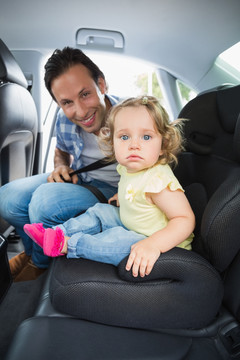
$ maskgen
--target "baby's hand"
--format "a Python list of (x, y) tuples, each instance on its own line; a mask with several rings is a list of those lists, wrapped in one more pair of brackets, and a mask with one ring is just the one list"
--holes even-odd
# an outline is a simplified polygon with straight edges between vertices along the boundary
[(126, 270), (129, 271), (132, 267), (132, 273), (134, 277), (137, 277), (139, 272), (139, 276), (143, 277), (150, 274), (155, 263), (159, 257), (161, 253), (159, 249), (152, 242), (149, 238), (146, 238), (138, 242), (131, 247), (131, 252), (128, 259), (126, 266)]
[(111, 204), (111, 202), (113, 206), (114, 205), (118, 207), (119, 207), (118, 194), (117, 192), (115, 195), (112, 195), (114, 196), (108, 199), (108, 204)]

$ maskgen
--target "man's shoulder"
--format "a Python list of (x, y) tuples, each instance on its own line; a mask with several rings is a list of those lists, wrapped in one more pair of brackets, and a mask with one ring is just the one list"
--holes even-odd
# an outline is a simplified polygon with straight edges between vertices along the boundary
[(75, 139), (78, 133), (79, 134), (78, 136), (81, 141), (81, 128), (77, 127), (76, 124), (75, 124), (68, 119), (62, 110), (61, 108), (58, 112), (56, 122), (56, 130), (57, 136), (62, 138), (63, 139), (71, 141), (73, 140), (73, 136)]
[[(58, 132), (58, 130), (61, 132), (65, 133), (70, 133), (74, 134), (76, 132), (81, 132), (81, 128), (77, 127), (74, 123), (70, 121), (64, 113), (62, 109), (59, 109), (57, 116), (56, 123), (56, 128)], [(78, 130), (75, 128), (79, 128)]]
[(106, 95), (108, 98), (112, 106), (113, 106), (120, 102), (120, 98), (118, 96), (106, 94)]

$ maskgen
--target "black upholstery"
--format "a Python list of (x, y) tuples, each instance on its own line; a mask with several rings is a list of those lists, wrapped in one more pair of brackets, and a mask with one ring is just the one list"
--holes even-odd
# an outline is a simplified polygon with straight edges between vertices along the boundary
[[(240, 189), (240, 85), (221, 90), (211, 91), (196, 98), (187, 104), (179, 116), (189, 119), (185, 126), (185, 134), (187, 141), (186, 152), (182, 154), (177, 168), (175, 172), (185, 189), (197, 217), (197, 227), (195, 231), (196, 237), (193, 245), (194, 249), (210, 261), (216, 269), (222, 272), (226, 270), (240, 249), (239, 236)], [(195, 192), (189, 191), (189, 187), (195, 186)], [(198, 207), (205, 200), (205, 206)]]
[(240, 110), (240, 85), (203, 94), (192, 101), (181, 112), (180, 117), (188, 118), (185, 127), (187, 142), (186, 150), (179, 159), (179, 165), (175, 170), (177, 176), (184, 187), (197, 217), (197, 225), (195, 230), (194, 251), (189, 252), (176, 248), (160, 256), (150, 277), (143, 283), (140, 278), (136, 279), (124, 269), (125, 258), (117, 270), (112, 266), (84, 260), (57, 259), (51, 280), (50, 295), (53, 306), (59, 311), (80, 318), (112, 325), (152, 329), (161, 328), (198, 328), (208, 325), (216, 316), (223, 298), (223, 282), (220, 277), (227, 269), (240, 249), (239, 235), (240, 231), (240, 195), (239, 134), (235, 132), (240, 128), (237, 121)]
[(36, 108), (32, 97), (27, 89), (28, 85), (24, 75), (7, 46), (0, 39), (0, 186), (12, 180), (30, 175), (32, 171), (38, 124)]
[[(194, 211), (197, 216), (197, 227), (195, 231), (195, 239), (193, 245), (194, 250), (200, 253), (211, 262), (216, 269), (222, 272), (228, 267), (239, 250), (240, 246), (238, 239), (239, 235), (239, 223), (238, 219), (240, 211), (240, 167), (236, 164), (213, 155), (214, 156), (202, 156), (190, 153), (186, 153), (181, 157), (181, 161), (176, 172), (182, 180), (182, 183), (185, 188), (191, 204)], [(189, 166), (191, 163), (195, 165), (194, 174)], [(189, 190), (189, 186), (193, 187), (195, 184), (195, 189), (194, 193)], [(206, 202), (205, 207), (198, 205), (204, 201)], [(231, 239), (231, 245), (228, 244)]]
[[(217, 360), (222, 359), (219, 355), (218, 348), (222, 346), (219, 340), (215, 337), (209, 338), (205, 336), (201, 338), (176, 334), (169, 334), (151, 331), (132, 329), (120, 328), (102, 325), (85, 321), (68, 318), (44, 317), (36, 317), (27, 320), (22, 323), (14, 337), (12, 345), (5, 360), (67, 360), (91, 359), (95, 360), (99, 359), (104, 360), (111, 359), (148, 360), (152, 359), (171, 360)], [(228, 356), (223, 359), (230, 359)]]
[(12, 277), (10, 272), (7, 254), (7, 242), (5, 238), (0, 233), (0, 302), (1, 302), (8, 290), (12, 282)]
[(186, 149), (196, 154), (203, 155), (216, 155), (226, 159), (239, 161), (239, 148), (233, 145), (234, 133), (237, 138), (235, 139), (236, 145), (239, 140), (240, 135), (238, 131), (235, 131), (240, 109), (239, 95), (240, 93), (240, 85), (237, 86), (224, 88), (206, 92), (195, 98), (186, 105), (178, 116), (191, 120), (186, 122), (185, 131), (185, 136), (187, 140), (187, 145)]
[[(211, 265), (195, 253), (176, 248), (167, 254), (162, 254), (148, 280), (133, 283), (131, 274), (125, 271), (124, 260), (117, 270), (115, 266), (84, 260), (72, 260), (64, 259), (56, 261), (51, 286), (51, 299), (53, 306), (62, 312), (83, 319), (94, 321), (105, 324), (148, 329), (171, 328), (199, 328), (209, 323), (217, 314), (223, 295), (223, 287), (220, 277)], [(201, 311), (198, 310), (201, 303)]]

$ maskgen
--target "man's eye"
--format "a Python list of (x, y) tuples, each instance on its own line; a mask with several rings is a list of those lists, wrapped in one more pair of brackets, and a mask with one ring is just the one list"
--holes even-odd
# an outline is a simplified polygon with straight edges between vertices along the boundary
[(62, 104), (63, 106), (71, 104), (71, 101), (70, 100), (66, 100), (62, 102)]
[(82, 98), (86, 98), (90, 93), (89, 92), (85, 92), (82, 94)]
[(151, 138), (151, 136), (149, 135), (144, 135), (143, 138), (145, 140), (150, 140)]
[(128, 136), (126, 135), (122, 135), (121, 138), (123, 140), (128, 140)]

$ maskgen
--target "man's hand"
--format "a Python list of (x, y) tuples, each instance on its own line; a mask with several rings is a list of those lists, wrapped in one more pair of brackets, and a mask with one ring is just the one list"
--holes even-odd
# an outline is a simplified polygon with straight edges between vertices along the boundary
[(49, 182), (70, 182), (74, 184), (77, 184), (78, 180), (78, 176), (77, 175), (73, 175), (73, 177), (70, 177), (70, 173), (74, 171), (71, 169), (72, 157), (71, 155), (57, 148), (55, 148), (54, 161), (54, 169), (52, 173), (49, 176), (47, 180)]
[(57, 167), (56, 167), (52, 173), (49, 176), (47, 180), (49, 182), (70, 182), (74, 184), (77, 184), (78, 180), (78, 176), (77, 175), (73, 175), (71, 178), (69, 174), (74, 171), (69, 167), (65, 165), (61, 165)]
[(138, 274), (142, 277), (146, 276), (144, 275), (149, 275), (155, 263), (159, 257), (161, 253), (157, 246), (153, 243), (155, 242), (150, 239), (152, 238), (146, 238), (132, 245), (131, 250), (126, 266), (126, 271), (130, 271), (132, 267), (132, 273), (134, 277), (138, 277)]

